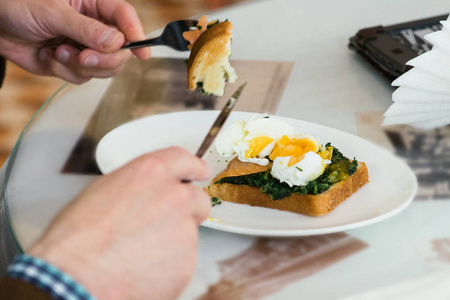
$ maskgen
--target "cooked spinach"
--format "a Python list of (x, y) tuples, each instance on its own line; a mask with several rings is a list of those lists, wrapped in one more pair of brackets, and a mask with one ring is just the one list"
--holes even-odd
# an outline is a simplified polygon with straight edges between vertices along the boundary
[[(331, 163), (326, 167), (322, 175), (313, 181), (311, 181), (305, 186), (294, 186), (291, 188), (287, 183), (281, 182), (272, 176), (269, 170), (262, 172), (239, 176), (225, 177), (215, 182), (217, 184), (227, 183), (231, 184), (244, 185), (259, 187), (262, 193), (267, 194), (271, 197), (272, 200), (279, 200), (289, 196), (293, 193), (305, 195), (308, 194), (316, 195), (328, 190), (332, 185), (347, 178), (357, 171), (358, 163), (355, 158), (352, 162), (340, 152), (337, 148), (333, 148)], [(333, 147), (329, 143), (325, 147)]]
[(203, 87), (203, 82), (197, 82), (196, 87), (199, 89), (203, 96), (208, 95), (210, 94), (204, 90)]

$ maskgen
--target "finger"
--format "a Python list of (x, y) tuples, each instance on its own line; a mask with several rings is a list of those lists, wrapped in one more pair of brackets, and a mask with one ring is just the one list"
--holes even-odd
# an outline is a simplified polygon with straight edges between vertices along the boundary
[(51, 76), (50, 71), (45, 63), (43, 63), (38, 51), (34, 47), (20, 43), (13, 42), (3, 38), (1, 45), (5, 57), (12, 62), (13, 62), (20, 67), (34, 74), (45, 76)]
[[(149, 47), (145, 47), (141, 48), (133, 49), (130, 51), (137, 57), (141, 59), (146, 59), (150, 58), (151, 54), (151, 48)], [(132, 41), (138, 41), (141, 39), (132, 39), (134, 40), (129, 40)]]
[(126, 62), (133, 55), (128, 51), (119, 52), (112, 54), (102, 54), (92, 50), (88, 49), (81, 51), (70, 45), (64, 44), (66, 45), (60, 45), (55, 51), (55, 56), (57, 60), (68, 68), (73, 73), (82, 78), (105, 78), (114, 76), (121, 72)]
[(113, 53), (103, 54), (94, 50), (86, 49), (81, 52), (78, 58), (78, 64), (82, 67), (100, 70), (113, 70), (119, 67), (124, 65), (133, 55), (129, 50), (123, 50)]
[[(123, 34), (117, 29), (102, 23), (94, 19), (81, 14), (70, 7), (63, 7), (59, 16), (50, 21), (52, 26), (57, 34), (65, 36), (87, 47), (103, 53), (110, 53), (116, 51), (124, 44), (125, 38)], [(61, 24), (65, 24), (65, 26), (61, 26)]]
[(189, 184), (185, 188), (189, 189), (190, 194), (192, 195), (192, 199), (190, 199), (192, 202), (192, 215), (197, 223), (195, 224), (200, 224), (209, 217), (211, 209), (211, 198), (199, 187)]
[(174, 175), (177, 180), (197, 181), (201, 181), (209, 179), (212, 175), (212, 170), (210, 166), (203, 160), (199, 158), (185, 150), (179, 147), (173, 147), (165, 149), (159, 151), (153, 152), (153, 155), (162, 160), (164, 164), (170, 173)]
[(155, 174), (161, 174), (161, 176), (165, 176), (167, 181), (171, 181), (172, 183), (185, 180), (190, 181), (202, 181), (210, 178), (212, 174), (212, 171), (209, 165), (204, 161), (198, 158), (187, 151), (179, 147), (173, 147), (164, 149), (145, 154), (132, 162), (132, 164), (137, 164), (140, 173), (144, 176)]
[(57, 60), (55, 52), (49, 48), (44, 48), (39, 51), (39, 56), (41, 64), (47, 69), (52, 76), (58, 77), (69, 82), (77, 84), (81, 84), (91, 79), (91, 77), (86, 76), (82, 76), (76, 73), (70, 66), (72, 64), (71, 59), (73, 62), (73, 56), (69, 56), (69, 63), (65, 64)]
[[(99, 0), (97, 6), (100, 15), (106, 22), (115, 26), (125, 35), (125, 40), (131, 42), (145, 39), (145, 34), (141, 23), (134, 7), (130, 4), (122, 0)], [(151, 51), (149, 47), (131, 50), (133, 54), (142, 59), (146, 59), (150, 57)]]

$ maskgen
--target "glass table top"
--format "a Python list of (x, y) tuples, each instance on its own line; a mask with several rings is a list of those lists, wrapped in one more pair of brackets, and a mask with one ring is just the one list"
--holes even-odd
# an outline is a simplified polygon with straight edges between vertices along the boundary
[[(239, 235), (200, 227), (200, 238), (198, 267), (193, 279), (182, 298), (189, 299), (212, 296), (216, 293), (271, 299), (293, 299), (300, 294), (318, 299), (359, 299), (351, 296), (373, 291), (385, 292), (406, 286), (413, 292), (418, 282), (437, 282), (449, 267), (450, 223), (448, 215), (450, 208), (450, 192), (448, 175), (450, 154), (450, 129), (446, 127), (431, 131), (422, 131), (403, 126), (380, 127), (383, 111), (390, 105), (393, 88), (346, 49), (346, 39), (364, 24), (392, 23), (396, 16), (393, 12), (384, 14), (380, 5), (368, 2), (365, 9), (341, 21), (341, 26), (332, 26), (323, 20), (336, 20), (337, 4), (328, 2), (333, 9), (324, 11), (321, 4), (301, 1), (284, 0), (280, 1), (258, 1), (216, 14), (218, 18), (234, 20), (233, 60), (241, 81), (252, 77), (247, 95), (252, 101), (242, 101), (236, 110), (265, 112), (330, 126), (363, 137), (385, 148), (407, 162), (419, 180), (419, 191), (412, 204), (397, 216), (367, 227), (326, 235), (277, 239)], [(18, 246), (25, 250), (38, 238), (54, 215), (100, 174), (93, 155), (97, 143), (106, 133), (130, 120), (171, 111), (210, 110), (223, 106), (222, 99), (208, 98), (186, 92), (184, 57), (163, 50), (155, 49), (153, 58), (145, 63), (133, 59), (119, 77), (104, 80), (96, 79), (80, 86), (65, 84), (42, 106), (23, 131), (8, 162), (3, 190), (10, 226)], [(250, 38), (255, 34), (243, 16), (254, 15), (253, 23), (265, 21), (273, 44)], [(296, 23), (296, 34), (289, 40), (279, 33), (275, 16), (282, 12)], [(433, 0), (431, 7), (420, 6), (417, 10), (431, 15), (443, 8), (443, 4)], [(310, 26), (306, 27), (300, 22), (310, 22), (319, 31), (333, 28), (328, 36), (311, 34)], [(361, 6), (356, 0), (345, 4), (348, 9)], [(279, 56), (277, 44), (284, 43), (285, 55)], [(401, 0), (389, 2), (396, 7), (402, 6)], [(416, 16), (410, 10), (403, 18)], [(322, 289), (325, 281), (328, 289)]]

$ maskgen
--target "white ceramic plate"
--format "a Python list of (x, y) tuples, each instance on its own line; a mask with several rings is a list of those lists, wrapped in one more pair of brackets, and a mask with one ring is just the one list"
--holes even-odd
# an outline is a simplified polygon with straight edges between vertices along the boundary
[[(328, 215), (319, 217), (311, 217), (277, 210), (225, 202), (212, 208), (211, 220), (204, 221), (203, 226), (225, 231), (256, 236), (301, 236), (331, 233), (357, 228), (384, 220), (402, 211), (412, 201), (417, 189), (417, 180), (411, 169), (401, 160), (382, 148), (368, 141), (353, 135), (317, 124), (292, 119), (272, 116), (289, 122), (296, 129), (296, 133), (308, 133), (314, 135), (323, 143), (330, 142), (350, 158), (354, 157), (366, 163), (369, 171), (369, 182)], [(103, 173), (108, 173), (143, 153), (175, 145), (184, 147), (192, 153), (196, 151), (219, 112), (215, 111), (193, 111), (157, 115), (130, 122), (111, 131), (98, 144), (96, 155), (98, 166)], [(225, 159), (216, 153), (213, 146), (204, 157), (213, 167), (216, 174), (224, 169), (227, 163)], [(246, 120), (253, 114), (244, 112), (233, 112), (224, 126), (236, 120)], [(207, 186), (210, 182), (199, 182), (200, 186)]]

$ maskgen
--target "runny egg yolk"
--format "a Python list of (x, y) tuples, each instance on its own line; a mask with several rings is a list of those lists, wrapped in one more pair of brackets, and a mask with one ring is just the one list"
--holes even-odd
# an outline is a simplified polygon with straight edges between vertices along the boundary
[(271, 138), (266, 136), (261, 136), (256, 138), (255, 138), (248, 142), (249, 148), (245, 153), (245, 157), (249, 158), (253, 158), (258, 156), (258, 155), (266, 146), (274, 141), (275, 140)]
[(326, 147), (324, 150), (323, 148), (320, 152), (316, 153), (322, 157), (322, 159), (326, 160), (330, 160), (332, 159), (333, 147)]
[(305, 154), (311, 151), (315, 153), (320, 149), (318, 143), (313, 139), (308, 137), (298, 138), (290, 138), (285, 135), (276, 143), (272, 152), (269, 157), (273, 162), (277, 157), (281, 157), (292, 156), (287, 166), (292, 166), (302, 160)]

